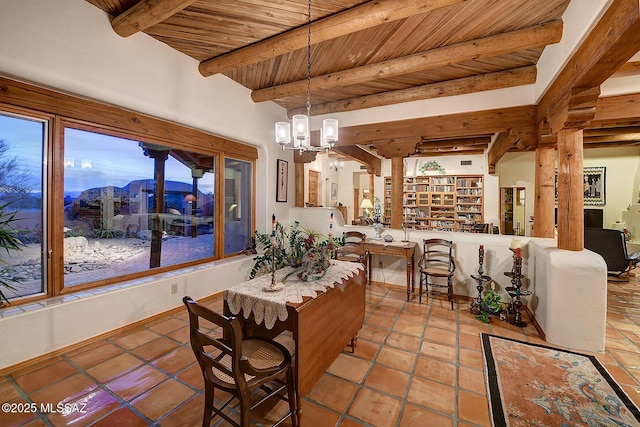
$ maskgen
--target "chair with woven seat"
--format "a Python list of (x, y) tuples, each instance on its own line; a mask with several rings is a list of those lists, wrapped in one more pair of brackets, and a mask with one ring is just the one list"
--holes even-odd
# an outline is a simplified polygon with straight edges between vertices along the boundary
[[(423, 254), (420, 260), (419, 304), (421, 301), (423, 293), (429, 296), (430, 288), (447, 288), (447, 297), (451, 304), (451, 309), (454, 310), (453, 295), (453, 277), (455, 270), (455, 262), (452, 255), (452, 242), (444, 239), (423, 239)], [(437, 292), (432, 290), (433, 293)]]
[[(202, 427), (209, 427), (214, 417), (219, 416), (236, 427), (249, 427), (251, 411), (271, 397), (275, 396), (289, 402), (289, 411), (273, 425), (277, 426), (290, 417), (292, 426), (298, 426), (296, 394), (290, 355), (287, 349), (276, 341), (260, 337), (243, 337), (242, 326), (239, 319), (221, 315), (197, 303), (186, 295), (183, 299), (188, 311), (190, 326), (190, 342), (203, 374), (205, 389), (205, 401)], [(214, 398), (215, 388), (231, 394), (230, 398), (217, 408)], [(240, 425), (229, 416), (233, 409), (227, 407), (235, 399), (239, 399)], [(216, 324), (219, 328), (209, 329)], [(282, 394), (286, 388), (286, 397)]]

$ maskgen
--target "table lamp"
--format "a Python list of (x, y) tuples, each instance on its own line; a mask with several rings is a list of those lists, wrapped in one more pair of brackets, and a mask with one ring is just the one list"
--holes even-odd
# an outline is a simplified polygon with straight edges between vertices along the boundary
[(370, 216), (370, 209), (373, 209), (373, 205), (370, 199), (368, 198), (364, 198), (360, 206), (361, 209), (364, 209), (365, 213), (365, 216), (369, 217)]

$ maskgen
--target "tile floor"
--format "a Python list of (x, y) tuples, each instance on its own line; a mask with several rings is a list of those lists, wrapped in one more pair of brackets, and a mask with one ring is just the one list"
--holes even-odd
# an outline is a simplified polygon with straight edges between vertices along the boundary
[[(489, 326), (479, 322), (468, 312), (469, 302), (459, 302), (452, 312), (445, 301), (430, 299), (428, 304), (405, 301), (406, 293), (400, 288), (369, 286), (367, 293), (367, 314), (355, 354), (342, 353), (303, 401), (303, 427), (348, 426), (490, 426), (484, 382), (479, 333), (484, 332), (535, 342), (542, 341), (533, 327), (517, 328), (493, 318)], [(201, 374), (189, 346), (186, 312), (181, 310), (38, 363), (0, 377), (0, 401), (35, 406), (36, 412), (0, 413), (0, 426), (61, 426), (65, 425), (98, 426), (201, 426), (203, 398)], [(630, 283), (609, 283), (606, 354), (596, 355), (636, 404), (640, 404), (640, 297), (638, 280), (634, 277)], [(285, 402), (278, 402), (259, 415), (260, 423), (268, 424), (285, 410)], [(73, 411), (66, 415), (43, 407), (50, 402), (55, 407), (60, 401)], [(219, 295), (207, 301), (206, 305), (221, 311), (222, 299)]]

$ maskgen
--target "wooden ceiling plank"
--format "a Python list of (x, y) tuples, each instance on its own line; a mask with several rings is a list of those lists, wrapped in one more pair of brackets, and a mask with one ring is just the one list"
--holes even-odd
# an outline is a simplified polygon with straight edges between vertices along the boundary
[(377, 176), (381, 176), (381, 159), (377, 157), (363, 149), (357, 146), (346, 146), (342, 147), (334, 147), (334, 151), (344, 155), (356, 161), (365, 165), (369, 174), (373, 174)]
[[(321, 104), (312, 106), (310, 111), (311, 115), (319, 115), (343, 112), (420, 100), (459, 95), (477, 92), (517, 86), (535, 83), (537, 72), (535, 65), (515, 69), (485, 74), (403, 89)], [(290, 118), (295, 114), (306, 113), (306, 108), (298, 108), (287, 111)]]
[[(429, 70), (454, 64), (512, 53), (556, 43), (560, 41), (563, 29), (562, 20), (556, 20), (550, 22), (518, 30), (428, 50), (414, 54), (319, 76), (311, 78), (311, 90), (315, 91), (356, 84), (417, 72)], [(284, 98), (306, 93), (307, 85), (307, 80), (306, 79), (253, 91), (251, 95), (254, 102), (259, 102)]]
[(613, 78), (624, 77), (629, 76), (640, 75), (640, 61), (629, 61), (621, 66), (611, 77)]
[(420, 142), (417, 146), (417, 150), (443, 149), (447, 148), (462, 147), (476, 146), (481, 145), (486, 145), (490, 143), (492, 138), (491, 136), (480, 136), (482, 137), (463, 138), (459, 138), (440, 140), (428, 140)]
[(582, 107), (574, 113), (577, 117), (569, 117), (571, 108), (569, 104), (576, 88), (583, 90), (598, 87), (636, 53), (640, 50), (640, 5), (638, 0), (614, 0), (602, 17), (560, 73), (538, 104), (538, 121), (547, 120), (553, 133), (570, 126), (585, 126), (582, 122), (591, 112)]
[(113, 30), (122, 37), (128, 37), (138, 32), (143, 31), (152, 26), (169, 18), (194, 3), (197, 0), (141, 0), (133, 6), (113, 19), (111, 23)]
[[(312, 23), (311, 43), (315, 44), (389, 22), (432, 11), (440, 8), (462, 3), (467, 0), (374, 0), (319, 20)], [(202, 62), (199, 66), (200, 73), (205, 77), (224, 72), (237, 67), (248, 65), (290, 52), (307, 46), (308, 38), (308, 27), (304, 25), (260, 42)]]

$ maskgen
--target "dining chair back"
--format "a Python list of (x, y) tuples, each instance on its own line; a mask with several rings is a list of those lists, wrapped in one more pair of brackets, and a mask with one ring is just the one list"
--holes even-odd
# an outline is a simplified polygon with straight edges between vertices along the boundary
[[(291, 364), (291, 356), (286, 348), (276, 341), (260, 337), (243, 337), (242, 327), (238, 318), (221, 315), (201, 305), (186, 295), (183, 301), (188, 310), (191, 347), (200, 366), (204, 378), (205, 398), (203, 421), (203, 427), (208, 427), (217, 415), (236, 427), (249, 427), (251, 411), (274, 395), (289, 402), (289, 410), (273, 425), (279, 425), (290, 416), (292, 426), (298, 426), (296, 393)], [(217, 406), (214, 397), (215, 388), (228, 393), (232, 396), (223, 404)], [(240, 423), (235, 422), (231, 415), (237, 410), (240, 415)], [(234, 407), (228, 405), (236, 398), (240, 403)], [(259, 388), (262, 392), (256, 393)]]
[(447, 295), (452, 311), (454, 307), (453, 300), (453, 277), (455, 270), (455, 262), (453, 256), (453, 248), (452, 241), (435, 238), (433, 239), (423, 239), (423, 252), (420, 263), (419, 303), (421, 303), (422, 295), (425, 294), (428, 299), (429, 293), (439, 293), (432, 288), (447, 288)]

